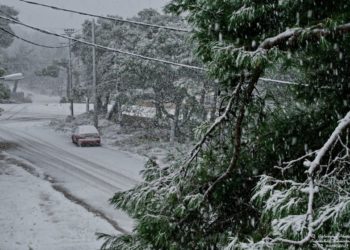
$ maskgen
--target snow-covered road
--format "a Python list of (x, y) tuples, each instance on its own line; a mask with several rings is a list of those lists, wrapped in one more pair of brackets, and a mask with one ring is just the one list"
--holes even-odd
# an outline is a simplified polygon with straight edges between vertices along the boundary
[[(11, 154), (27, 161), (43, 172), (52, 183), (56, 190), (63, 192), (70, 199), (76, 201), (88, 210), (100, 215), (112, 224), (119, 232), (132, 231), (132, 221), (127, 215), (111, 207), (108, 201), (115, 192), (130, 188), (140, 181), (139, 173), (144, 164), (144, 159), (136, 157), (107, 146), (77, 148), (71, 141), (68, 135), (55, 132), (47, 126), (49, 119), (63, 117), (69, 113), (69, 108), (67, 104), (45, 103), (34, 103), (32, 104), (1, 104), (0, 108), (5, 110), (0, 119), (0, 139), (17, 143), (20, 147), (10, 150)], [(83, 103), (75, 106), (76, 114), (82, 113), (85, 107)]]
[(15, 165), (10, 159), (4, 160), (4, 156), (2, 153), (0, 156), (0, 221), (0, 250), (26, 250), (30, 249), (37, 250), (75, 250), (79, 249), (90, 250), (97, 250), (101, 246), (102, 242), (96, 240), (95, 232), (107, 232), (112, 233), (116, 230), (106, 221), (85, 210), (83, 207), (68, 200), (60, 193), (53, 189), (49, 182), (32, 175), (23, 169)]

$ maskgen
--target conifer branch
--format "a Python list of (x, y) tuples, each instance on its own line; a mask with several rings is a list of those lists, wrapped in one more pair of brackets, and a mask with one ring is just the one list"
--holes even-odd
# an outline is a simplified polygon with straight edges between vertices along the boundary
[(245, 116), (245, 112), (253, 91), (254, 91), (256, 85), (260, 76), (261, 72), (260, 70), (256, 70), (258, 71), (253, 75), (251, 80), (245, 92), (245, 96), (243, 97), (243, 101), (239, 110), (238, 116), (235, 124), (234, 133), (234, 140), (235, 138), (234, 147), (234, 152), (227, 170), (214, 181), (205, 192), (204, 197), (208, 197), (211, 193), (217, 184), (225, 180), (231, 176), (238, 163), (241, 151), (242, 128), (242, 126)]
[(350, 23), (339, 25), (332, 29), (326, 28), (319, 28), (319, 26), (308, 28), (297, 28), (289, 29), (273, 37), (268, 38), (263, 41), (260, 45), (256, 51), (263, 50), (269, 50), (275, 47), (279, 47), (284, 46), (290, 44), (294, 44), (300, 37), (302, 35), (306, 38), (316, 38), (320, 39), (322, 37), (326, 37), (335, 34), (342, 35), (350, 32)]
[(227, 120), (230, 113), (235, 100), (238, 99), (238, 96), (240, 92), (243, 82), (244, 81), (240, 81), (237, 85), (235, 89), (232, 93), (229, 100), (224, 112), (221, 116), (219, 116), (206, 132), (203, 136), (201, 140), (196, 144), (192, 150), (190, 155), (191, 157), (186, 161), (185, 166), (188, 166), (198, 155), (201, 149), (204, 144), (209, 138), (214, 131), (215, 131), (218, 126)]
[[(322, 161), (332, 148), (339, 140), (340, 136), (350, 125), (350, 112), (348, 112), (346, 116), (341, 120), (325, 144), (318, 150), (312, 153), (315, 154), (314, 160), (311, 162), (307, 160), (304, 161), (304, 166), (309, 168), (306, 172), (308, 176), (306, 183), (306, 188), (301, 189), (302, 186), (296, 183), (290, 182), (291, 186), (300, 186), (298, 191), (307, 192), (308, 194), (307, 211), (304, 216), (307, 227), (307, 233), (305, 237), (300, 240), (292, 240), (279, 237), (274, 239), (266, 238), (267, 242), (270, 244), (282, 243), (287, 244), (302, 246), (315, 240), (315, 233), (321, 226), (324, 222), (336, 216), (337, 211), (333, 211), (332, 208), (326, 207), (329, 211), (322, 214), (315, 218), (315, 200), (315, 195), (318, 191), (319, 186), (328, 189), (331, 189), (320, 182), (324, 179), (316, 180), (315, 171), (322, 165), (320, 165)], [(342, 195), (339, 193), (343, 191), (340, 187), (338, 188), (342, 190), (330, 190), (339, 195), (339, 202), (332, 205), (335, 207), (342, 203), (350, 202), (346, 191), (345, 201), (341, 200)], [(285, 163), (289, 166), (297, 162), (305, 159), (305, 157), (301, 157), (296, 160)], [(346, 150), (346, 157), (349, 157), (346, 145), (342, 144), (342, 145)], [(274, 185), (279, 183), (282, 181), (274, 180), (273, 179)], [(338, 160), (343, 158), (337, 156), (336, 159)], [(322, 177), (326, 176), (330, 177), (331, 176), (326, 174)], [(259, 192), (257, 194), (253, 196), (259, 196)], [(310, 156), (311, 154), (308, 154), (304, 156)], [(331, 173), (335, 173), (333, 170)]]

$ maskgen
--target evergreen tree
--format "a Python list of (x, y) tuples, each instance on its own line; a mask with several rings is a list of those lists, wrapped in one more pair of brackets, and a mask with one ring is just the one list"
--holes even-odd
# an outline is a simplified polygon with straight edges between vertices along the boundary
[[(14, 37), (7, 33), (2, 31), (0, 31), (1, 34), (0, 39), (0, 48), (5, 48), (9, 47), (12, 43), (14, 39)], [(18, 13), (14, 8), (4, 5), (0, 5), (0, 14), (7, 17), (12, 18), (16, 18), (18, 14)], [(0, 23), (1, 28), (5, 29), (8, 31), (13, 32), (12, 29), (9, 24), (10, 24), (10, 22), (6, 20), (2, 19), (1, 18)]]
[[(101, 235), (106, 241), (102, 249), (219, 249), (229, 245), (233, 247), (279, 247), (264, 241), (256, 245), (238, 244), (238, 241), (248, 236), (257, 241), (268, 235), (275, 236), (272, 226), (261, 222), (261, 210), (252, 203), (253, 189), (258, 182), (258, 176), (264, 174), (277, 179), (283, 177), (281, 172), (272, 166), (292, 160), (307, 152), (321, 148), (340, 117), (344, 116), (347, 110), (348, 84), (347, 52), (350, 27), (350, 6), (347, 0), (334, 1), (330, 0), (247, 0), (219, 1), (173, 0), (166, 9), (177, 14), (185, 13), (189, 23), (193, 25), (193, 37), (198, 45), (196, 49), (197, 55), (209, 69), (210, 76), (220, 84), (221, 100), (220, 115), (213, 124), (204, 124), (197, 129), (198, 142), (189, 157), (167, 168), (161, 168), (149, 160), (143, 173), (144, 181), (133, 189), (117, 193), (111, 200), (113, 205), (127, 212), (137, 222), (132, 235), (115, 236)], [(288, 97), (292, 97), (293, 102), (277, 104), (275, 96), (270, 97), (268, 86), (264, 98), (254, 92), (261, 76), (280, 63), (288, 69), (296, 69), (304, 74), (300, 80), (306, 85), (284, 91)], [(293, 181), (303, 183), (305, 167), (282, 171)], [(285, 203), (280, 203), (268, 221), (283, 219), (286, 210), (278, 210)], [(296, 245), (307, 245), (313, 238), (307, 236), (309, 231), (300, 231), (292, 239), (308, 239)], [(266, 187), (268, 183), (264, 178), (257, 187)], [(288, 230), (280, 232), (284, 236), (290, 236)], [(309, 220), (304, 218), (300, 223), (309, 224)], [(287, 244), (295, 244), (293, 241), (280, 241)], [(331, 87), (334, 92), (323, 92)], [(230, 236), (237, 236), (231, 243)]]
[[(3, 75), (4, 73), (4, 68), (7, 68), (3, 65), (6, 58), (6, 56), (3, 50), (3, 49), (7, 48), (11, 45), (14, 40), (14, 37), (7, 33), (1, 30), (0, 31), (0, 35), (1, 33), (0, 40), (0, 77), (2, 72)], [(15, 18), (19, 14), (18, 13), (14, 8), (4, 5), (0, 5), (0, 14), (6, 16), (10, 18)], [(0, 22), (0, 27), (10, 32), (13, 32), (11, 27), (9, 26), (10, 22), (3, 19), (1, 19)]]
[[(199, 105), (198, 94), (198, 85), (203, 86), (205, 82), (210, 93), (210, 86), (204, 73), (163, 64), (156, 63), (102, 50), (97, 50), (97, 72), (98, 94), (104, 113), (106, 113), (108, 101), (112, 100), (116, 102), (107, 117), (119, 121), (121, 105), (153, 105), (156, 110), (156, 124), (167, 129), (173, 122), (176, 137), (184, 137), (192, 134), (190, 130), (197, 125), (200, 118), (204, 117), (204, 107)], [(188, 41), (188, 34), (168, 32), (164, 30), (151, 28), (147, 30), (143, 27), (126, 24), (114, 23), (104, 20), (98, 20), (96, 27), (96, 42), (103, 45), (129, 51), (146, 56), (165, 59), (171, 61), (200, 65), (197, 59), (193, 58)], [(141, 22), (155, 23), (160, 25), (185, 26), (181, 18), (175, 16), (163, 15), (152, 9), (144, 9), (131, 19)], [(87, 83), (91, 80), (91, 48), (76, 43), (73, 50), (76, 56), (80, 58), (86, 67)], [(91, 35), (91, 25), (87, 20), (83, 25), (83, 37), (88, 40)], [(174, 114), (168, 111), (170, 106), (175, 108)]]
[[(9, 65), (5, 64), (5, 60), (7, 61), (8, 59), (3, 49), (7, 48), (11, 45), (14, 40), (13, 36), (12, 36), (5, 32), (1, 30), (0, 31), (0, 77), (6, 74), (6, 69)], [(8, 17), (15, 18), (19, 14), (18, 13), (14, 8), (4, 5), (0, 5), (0, 13), (1, 15), (5, 15)], [(5, 84), (0, 83), (0, 100), (7, 99), (11, 98), (10, 97), (10, 91), (7, 86), (3, 85)], [(10, 26), (8, 21), (1, 19), (0, 22), (0, 27), (8, 31), (13, 32)]]

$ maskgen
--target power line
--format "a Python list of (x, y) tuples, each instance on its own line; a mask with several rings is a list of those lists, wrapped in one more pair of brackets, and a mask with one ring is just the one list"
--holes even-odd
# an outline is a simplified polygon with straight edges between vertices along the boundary
[[(7, 17), (13, 20), (18, 21), (19, 21), (19, 20), (11, 16), (5, 12), (0, 9), (0, 13), (1, 13)], [(66, 28), (61, 27), (63, 28), (55, 27), (42, 27), (40, 28), (51, 29), (59, 30), (63, 30)], [(74, 34), (79, 32), (83, 30), (81, 29), (77, 29), (79, 30), (76, 30), (72, 33)]]
[(12, 22), (23, 26), (46, 34), (51, 35), (58, 37), (64, 38), (70, 40), (90, 46), (108, 51), (114, 52), (127, 55), (145, 60), (157, 62), (165, 64), (172, 65), (185, 68), (196, 70), (206, 71), (207, 70), (201, 67), (184, 64), (169, 61), (161, 59), (145, 56), (130, 52), (116, 49), (89, 42), (71, 37), (65, 35), (61, 35), (56, 33), (41, 29), (24, 23), (17, 21), (18, 20), (8, 18), (0, 15), (1, 20), (2, 19), (7, 20)]
[(293, 82), (282, 80), (278, 80), (267, 78), (259, 78), (259, 80), (266, 82), (281, 83), (281, 84), (292, 85), (300, 85), (307, 86), (309, 85), (303, 84), (301, 84)]
[(9, 15), (5, 12), (0, 9), (0, 13), (1, 13), (7, 17), (11, 18), (12, 19), (17, 20), (15, 18)]
[[(136, 57), (147, 60), (154, 61), (158, 62), (172, 65), (182, 67), (198, 70), (205, 71), (207, 71), (207, 69), (195, 66), (177, 63), (164, 60), (140, 55), (130, 52), (123, 51), (88, 42), (70, 37), (63, 35), (61, 35), (34, 27), (25, 24), (20, 22), (15, 19), (11, 18), (8, 18), (0, 16), (0, 18), (8, 20), (24, 26), (38, 31), (47, 34), (68, 39), (91, 46), (102, 49), (118, 53), (125, 54), (131, 56)], [(288, 85), (299, 85), (308, 86), (306, 85), (288, 81), (271, 79), (269, 78), (260, 78), (258, 79), (264, 82), (270, 82), (283, 84)], [(30, 1), (20, 0), (19, 1), (29, 2)]]
[(18, 39), (30, 44), (40, 47), (53, 49), (64, 48), (68, 47), (68, 45), (64, 46), (50, 46), (37, 43), (31, 41), (21, 37), (1, 27), (0, 26), (0, 30), (1, 30), (6, 33)]
[[(278, 83), (282, 84), (295, 86), (310, 87), (310, 84), (305, 84), (294, 82), (287, 81), (283, 80), (278, 80), (267, 78), (259, 78), (259, 80), (266, 82)], [(335, 90), (335, 89), (329, 86), (322, 86), (318, 88), (322, 89), (331, 90)]]
[(72, 10), (44, 4), (41, 3), (24, 0), (17, 0), (19, 1), (34, 5), (36, 5), (49, 8), (56, 10), (68, 12), (86, 16), (94, 17), (108, 20), (112, 21), (128, 23), (131, 24), (144, 26), (156, 28), (169, 30), (181, 32), (190, 32), (190, 30), (186, 29), (179, 28), (167, 26), (158, 25), (141, 22), (129, 20), (125, 20), (123, 19), (103, 16), (84, 12)]

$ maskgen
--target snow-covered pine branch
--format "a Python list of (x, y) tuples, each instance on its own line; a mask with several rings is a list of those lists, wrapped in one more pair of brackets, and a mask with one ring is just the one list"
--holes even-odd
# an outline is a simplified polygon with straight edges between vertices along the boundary
[[(215, 52), (213, 56), (214, 62), (222, 62), (235, 65), (235, 71), (238, 72), (245, 70), (250, 70), (267, 64), (277, 58), (285, 52), (290, 51), (303, 45), (304, 41), (312, 40), (317, 43), (327, 43), (327, 38), (341, 36), (350, 32), (350, 23), (344, 23), (346, 24), (337, 25), (330, 28), (323, 24), (316, 25), (316, 26), (306, 28), (300, 27), (287, 29), (283, 32), (265, 39), (259, 43), (259, 41), (254, 41), (250, 47), (242, 46), (237, 47), (237, 46), (230, 44), (226, 44), (220, 41), (212, 43), (213, 49)], [(216, 67), (217, 67), (216, 63), (213, 63), (209, 65), (210, 70), (213, 66), (217, 71)]]
[[(297, 245), (302, 246), (306, 244), (315, 244), (321, 247), (317, 241), (317, 236), (318, 232), (322, 232), (323, 227), (326, 225), (336, 229), (342, 226), (346, 226), (348, 215), (350, 211), (350, 198), (349, 193), (350, 189), (349, 174), (350, 158), (348, 146), (348, 134), (343, 133), (350, 127), (350, 111), (339, 123), (325, 144), (318, 150), (292, 161), (284, 163), (286, 168), (300, 167), (301, 163), (308, 169), (305, 171), (306, 177), (301, 183), (291, 179), (279, 180), (269, 176), (263, 175), (257, 185), (251, 201), (263, 204), (262, 218), (267, 218), (272, 230), (272, 237), (268, 237), (256, 243), (251, 242), (245, 243), (239, 242), (235, 237), (232, 241), (228, 249), (233, 249), (236, 247), (247, 250), (247, 246), (254, 248), (265, 247), (272, 247), (280, 244)], [(306, 160), (313, 155), (315, 155), (312, 161)], [(346, 143), (343, 142), (342, 137), (346, 137)], [(332, 158), (326, 162), (326, 157)], [(280, 170), (285, 171), (284, 166)]]
[(329, 28), (323, 27), (320, 25), (314, 27), (308, 28), (292, 28), (285, 31), (275, 36), (266, 39), (259, 45), (258, 49), (268, 50), (272, 48), (277, 46), (290, 45), (290, 46), (296, 43), (298, 39), (302, 38), (303, 39), (312, 38), (317, 37), (315, 38), (321, 39), (321, 37), (326, 37), (332, 35), (342, 35), (350, 32), (350, 23), (344, 23), (346, 24), (339, 25), (331, 29)]

